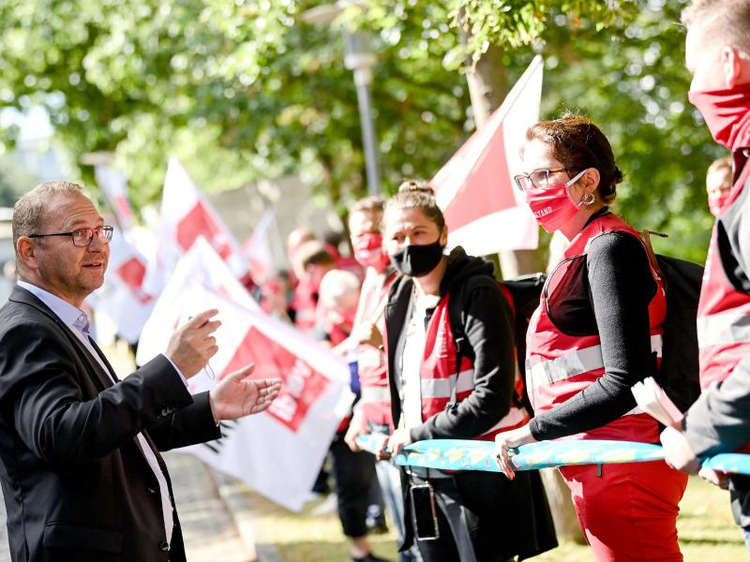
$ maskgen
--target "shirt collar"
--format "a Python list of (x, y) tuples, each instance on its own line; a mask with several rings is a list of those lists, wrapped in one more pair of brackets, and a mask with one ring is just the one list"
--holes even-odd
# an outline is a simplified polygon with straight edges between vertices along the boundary
[(44, 289), (25, 281), (18, 280), (16, 284), (32, 293), (38, 298), (49, 308), (67, 325), (85, 333), (84, 328), (88, 330), (89, 319), (85, 312), (64, 300)]

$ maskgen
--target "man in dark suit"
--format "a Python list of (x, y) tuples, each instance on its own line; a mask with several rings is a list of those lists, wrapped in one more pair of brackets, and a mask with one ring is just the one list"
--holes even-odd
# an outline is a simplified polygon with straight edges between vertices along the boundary
[(7, 511), (10, 548), (13, 561), (184, 561), (186, 557), (166, 466), (157, 452), (220, 438), (219, 421), (264, 411), (279, 392), (279, 380), (250, 380), (251, 365), (228, 376), (209, 392), (191, 396), (185, 381), (200, 371), (218, 349), (212, 333), (219, 327), (215, 309), (196, 316), (173, 334), (166, 351), (120, 382), (88, 332), (88, 317), (80, 310), (84, 298), (103, 284), (112, 232), (78, 185), (55, 181), (37, 187), (19, 200), (14, 209), (13, 232), (19, 281), (7, 303), (0, 310), (0, 479)]

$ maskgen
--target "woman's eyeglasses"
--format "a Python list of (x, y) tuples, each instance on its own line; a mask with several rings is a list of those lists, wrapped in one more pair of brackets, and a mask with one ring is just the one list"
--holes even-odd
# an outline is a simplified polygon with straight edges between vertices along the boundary
[(523, 173), (515, 175), (514, 178), (516, 185), (522, 192), (532, 188), (543, 189), (547, 189), (552, 185), (550, 182), (550, 175), (564, 171), (571, 171), (570, 166), (550, 169), (536, 170), (528, 174)]

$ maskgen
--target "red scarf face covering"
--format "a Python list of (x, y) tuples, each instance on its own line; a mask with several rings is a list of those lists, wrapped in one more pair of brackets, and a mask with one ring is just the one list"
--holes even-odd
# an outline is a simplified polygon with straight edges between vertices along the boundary
[(728, 202), (729, 202), (731, 193), (729, 192), (725, 192), (717, 195), (709, 195), (708, 200), (709, 210), (713, 216), (718, 217), (724, 209)]
[(733, 151), (739, 148), (750, 146), (750, 83), (738, 85), (731, 89), (707, 91), (692, 91), (688, 93), (689, 100), (701, 113), (716, 142)]

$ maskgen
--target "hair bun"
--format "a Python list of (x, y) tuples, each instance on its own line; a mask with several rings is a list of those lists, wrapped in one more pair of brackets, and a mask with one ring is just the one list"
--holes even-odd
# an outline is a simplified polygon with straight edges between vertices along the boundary
[(431, 196), (435, 196), (435, 192), (433, 188), (423, 181), (411, 180), (406, 180), (399, 186), (398, 193), (423, 193)]
[(618, 184), (622, 182), (624, 177), (622, 172), (620, 168), (617, 166), (614, 167), (613, 180), (613, 184)]

